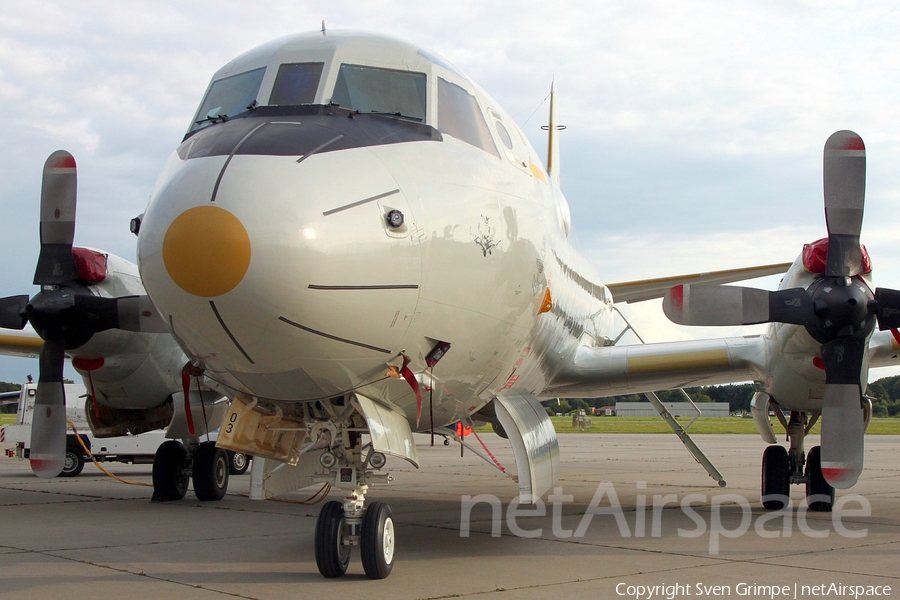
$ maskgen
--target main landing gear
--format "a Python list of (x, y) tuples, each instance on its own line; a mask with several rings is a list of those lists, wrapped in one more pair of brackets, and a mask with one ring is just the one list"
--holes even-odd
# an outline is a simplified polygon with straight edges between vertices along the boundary
[(160, 445), (154, 459), (152, 477), (154, 490), (152, 500), (158, 502), (181, 500), (186, 495), (189, 481), (193, 477), (195, 495), (202, 501), (217, 501), (222, 499), (226, 493), (229, 479), (229, 472), (232, 461), (226, 451), (216, 447), (214, 442), (205, 442), (192, 446), (191, 452), (178, 440), (169, 440)]
[(804, 439), (818, 419), (819, 413), (792, 411), (787, 421), (781, 413), (780, 408), (776, 406), (775, 413), (785, 428), (790, 442), (790, 451), (779, 445), (770, 445), (765, 450), (762, 459), (761, 493), (763, 507), (772, 510), (779, 510), (788, 506), (790, 499), (790, 484), (805, 484), (809, 509), (818, 512), (830, 512), (834, 503), (835, 489), (827, 483), (822, 473), (819, 446), (813, 447), (808, 453), (804, 453)]

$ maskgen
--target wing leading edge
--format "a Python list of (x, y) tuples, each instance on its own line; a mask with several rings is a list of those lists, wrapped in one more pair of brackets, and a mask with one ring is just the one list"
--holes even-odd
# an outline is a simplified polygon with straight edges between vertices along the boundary
[(766, 350), (763, 335), (658, 343), (640, 345), (580, 348), (571, 362), (563, 366), (542, 394), (542, 398), (571, 397), (598, 397), (629, 394), (669, 389), (757, 380), (763, 378), (766, 361)]
[[(770, 358), (765, 336), (761, 335), (606, 347), (582, 347), (576, 353), (573, 360), (561, 366), (541, 395), (541, 399), (576, 397), (599, 397), (631, 394), (661, 390), (752, 381), (766, 381)], [(870, 368), (900, 365), (900, 332), (880, 331), (873, 334), (868, 346), (867, 359)]]
[(35, 334), (30, 335), (0, 334), (0, 355), (17, 356), (31, 358), (37, 358), (43, 345), (43, 340)]
[(614, 302), (639, 302), (663, 297), (668, 290), (676, 285), (704, 283), (709, 284), (720, 284), (748, 280), (786, 272), (792, 263), (780, 263), (774, 264), (743, 268), (682, 275), (661, 278), (615, 283), (607, 285), (613, 296)]

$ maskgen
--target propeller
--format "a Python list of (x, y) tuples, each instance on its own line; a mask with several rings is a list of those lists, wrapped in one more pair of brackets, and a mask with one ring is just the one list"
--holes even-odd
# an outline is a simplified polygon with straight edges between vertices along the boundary
[(663, 311), (672, 322), (687, 325), (743, 325), (778, 322), (804, 326), (813, 338), (820, 343), (826, 379), (823, 397), (822, 426), (822, 470), (827, 481), (835, 487), (844, 488), (854, 485), (862, 468), (863, 422), (861, 377), (869, 338), (877, 323), (882, 330), (900, 327), (900, 291), (880, 287), (873, 293), (857, 275), (864, 272), (863, 250), (859, 242), (864, 207), (866, 156), (862, 137), (851, 131), (837, 131), (825, 143), (823, 167), (825, 213), (828, 236), (824, 273), (807, 287), (770, 291), (752, 288), (701, 284), (677, 286), (668, 292), (663, 302)]
[(114, 328), (148, 332), (167, 332), (164, 323), (146, 296), (111, 298), (97, 296), (80, 280), (73, 251), (76, 204), (76, 162), (70, 153), (61, 150), (52, 153), (44, 164), (41, 197), (40, 252), (33, 283), (42, 287), (41, 291), (33, 297), (22, 295), (0, 298), (0, 328), (23, 329), (29, 322), (44, 341), (39, 356), (40, 373), (33, 414), (30, 459), (32, 469), (39, 477), (52, 478), (61, 472), (65, 461), (66, 425), (63, 371), (66, 351), (83, 346), (95, 333)]

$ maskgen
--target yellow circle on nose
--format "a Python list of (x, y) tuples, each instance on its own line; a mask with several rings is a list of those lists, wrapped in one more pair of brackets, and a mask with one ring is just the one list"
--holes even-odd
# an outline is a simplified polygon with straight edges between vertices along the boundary
[(232, 290), (244, 277), (250, 264), (251, 248), (249, 236), (243, 225), (231, 212), (215, 206), (207, 205), (192, 208), (179, 215), (168, 228), (163, 243), (163, 260), (168, 274), (181, 289), (196, 296), (211, 297), (219, 296)]

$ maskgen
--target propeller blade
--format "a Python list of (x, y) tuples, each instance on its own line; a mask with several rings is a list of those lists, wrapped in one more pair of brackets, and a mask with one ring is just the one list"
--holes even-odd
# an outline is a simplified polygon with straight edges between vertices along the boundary
[(0, 299), (0, 327), (8, 329), (23, 329), (28, 319), (23, 314), (25, 307), (28, 303), (29, 299), (29, 295), (21, 295), (17, 296), (13, 296)]
[(768, 293), (769, 301), (769, 317), (768, 321), (794, 324), (799, 325), (810, 325), (814, 320), (814, 308), (809, 293), (804, 288), (789, 288)]
[(35, 285), (56, 285), (77, 279), (75, 263), (72, 253), (75, 225), (77, 176), (75, 160), (70, 153), (60, 150), (50, 155), (44, 165), (41, 198), (41, 220), (40, 227), (41, 249), (34, 279)]
[(823, 398), (821, 441), (821, 463), (823, 475), (830, 485), (841, 490), (854, 486), (863, 468), (863, 457), (865, 424), (860, 377), (867, 345), (866, 339), (861, 337), (841, 337), (822, 345), (822, 356), (825, 367), (826, 383)]
[(76, 295), (75, 300), (76, 315), (85, 322), (93, 333), (115, 328), (134, 332), (153, 333), (168, 333), (168, 329), (164, 321), (147, 295), (110, 298), (89, 295)]
[(865, 146), (861, 137), (853, 131), (837, 131), (829, 137), (824, 147), (824, 193), (826, 222), (829, 234), (829, 243), (826, 261), (826, 276), (837, 277), (851, 277), (862, 272), (862, 252), (859, 241), (864, 208), (866, 165)]
[(838, 489), (846, 489), (855, 485), (863, 469), (864, 451), (865, 415), (860, 403), (860, 389), (858, 384), (826, 384), (823, 401), (821, 435), (821, 465), (823, 476), (830, 485)]
[(87, 327), (91, 333), (95, 333), (118, 327), (119, 320), (117, 299), (84, 294), (74, 296), (74, 303), (76, 319)]
[(51, 478), (57, 476), (64, 466), (66, 442), (66, 417), (63, 381), (63, 370), (65, 355), (65, 343), (62, 339), (44, 342), (40, 354), (40, 375), (36, 395), (32, 423), (30, 462), (33, 472), (41, 478)]
[[(840, 337), (821, 345), (821, 351), (826, 378), (826, 386), (830, 384), (843, 385), (855, 385), (860, 388), (861, 373), (867, 347), (867, 339), (863, 337)], [(858, 395), (861, 399), (861, 389), (857, 389)]]
[(876, 288), (874, 295), (877, 307), (876, 314), (879, 329), (883, 331), (900, 327), (900, 291), (887, 288)]
[(812, 305), (808, 293), (803, 288), (793, 288), (774, 292), (753, 288), (704, 284), (686, 284), (671, 288), (663, 300), (663, 311), (672, 322), (684, 325), (724, 326), (733, 325), (748, 325), (774, 321), (804, 325), (813, 319)]

